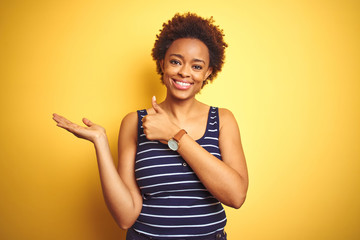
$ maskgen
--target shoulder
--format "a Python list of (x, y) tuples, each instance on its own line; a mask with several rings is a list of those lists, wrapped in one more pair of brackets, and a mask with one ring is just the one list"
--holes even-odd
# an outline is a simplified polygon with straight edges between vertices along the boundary
[(127, 114), (123, 119), (121, 125), (125, 125), (137, 123), (138, 117), (138, 116), (137, 112), (131, 112)]
[(238, 129), (238, 125), (235, 117), (233, 113), (229, 110), (225, 108), (219, 108), (218, 110), (219, 114), (219, 118), (220, 126), (219, 125), (220, 131), (224, 129), (230, 129), (231, 131), (236, 130)]
[(223, 122), (233, 121), (237, 122), (236, 121), (235, 117), (231, 111), (225, 108), (219, 108), (218, 107), (219, 117), (222, 123)]
[(229, 110), (225, 108), (218, 108), (219, 113), (219, 117), (228, 118), (234, 117), (233, 113)]
[(130, 137), (130, 136), (135, 137), (137, 134), (138, 116), (137, 112), (130, 112), (122, 119), (120, 128), (119, 135)]

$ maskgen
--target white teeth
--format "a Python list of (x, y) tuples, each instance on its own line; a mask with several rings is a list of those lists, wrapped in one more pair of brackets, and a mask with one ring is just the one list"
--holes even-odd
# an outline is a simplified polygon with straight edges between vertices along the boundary
[(187, 83), (179, 81), (175, 81), (176, 83), (177, 84), (183, 86), (189, 86), (192, 84), (188, 83)]

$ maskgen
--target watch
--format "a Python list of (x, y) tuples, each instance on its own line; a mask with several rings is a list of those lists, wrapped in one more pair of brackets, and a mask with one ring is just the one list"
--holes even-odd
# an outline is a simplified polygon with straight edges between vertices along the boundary
[(180, 139), (182, 138), (184, 134), (188, 134), (187, 133), (184, 129), (181, 129), (175, 136), (168, 141), (168, 146), (171, 150), (176, 151), (178, 150), (179, 146)]

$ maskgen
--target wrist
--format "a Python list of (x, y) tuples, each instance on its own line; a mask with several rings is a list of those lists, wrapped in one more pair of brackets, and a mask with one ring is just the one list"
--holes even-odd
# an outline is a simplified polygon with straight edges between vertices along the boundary
[(182, 137), (186, 134), (187, 134), (186, 130), (182, 129), (180, 129), (168, 142), (168, 146), (171, 150), (176, 151), (179, 149), (180, 145), (180, 141)]
[(100, 133), (95, 136), (92, 141), (95, 145), (100, 145), (104, 143), (107, 143), (108, 141), (107, 136), (105, 132), (101, 133)]
[(174, 126), (169, 132), (168, 138), (165, 140), (168, 141), (174, 137), (181, 129), (180, 127), (176, 126)]

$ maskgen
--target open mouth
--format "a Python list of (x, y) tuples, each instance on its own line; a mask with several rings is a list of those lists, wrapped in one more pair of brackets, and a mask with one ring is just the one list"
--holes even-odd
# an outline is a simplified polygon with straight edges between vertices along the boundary
[(184, 90), (185, 90), (191, 87), (191, 85), (193, 85), (192, 83), (181, 81), (173, 79), (172, 79), (174, 83), (174, 86), (179, 89)]

